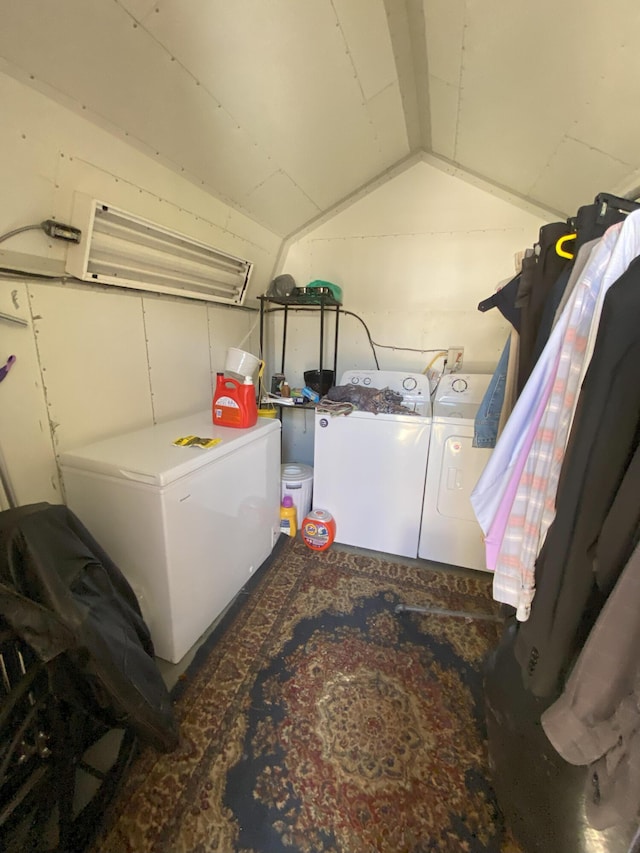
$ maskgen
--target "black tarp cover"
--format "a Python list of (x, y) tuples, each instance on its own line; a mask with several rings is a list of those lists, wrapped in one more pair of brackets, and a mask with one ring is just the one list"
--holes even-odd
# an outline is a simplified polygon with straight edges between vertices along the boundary
[(109, 725), (131, 727), (145, 743), (168, 752), (178, 744), (178, 734), (168, 692), (155, 662), (153, 644), (134, 593), (122, 573), (73, 513), (66, 506), (41, 503), (0, 512), (0, 615), (44, 662), (58, 658), (62, 666), (55, 666), (51, 689), (67, 702), (79, 705)]

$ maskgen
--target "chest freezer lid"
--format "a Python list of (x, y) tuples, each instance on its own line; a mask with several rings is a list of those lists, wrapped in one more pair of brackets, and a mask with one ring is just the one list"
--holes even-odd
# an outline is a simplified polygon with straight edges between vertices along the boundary
[[(155, 486), (165, 486), (187, 475), (208, 465), (271, 432), (280, 430), (280, 420), (260, 418), (255, 426), (244, 429), (221, 427), (213, 424), (210, 410), (203, 412), (103, 440), (62, 453), (60, 459), (62, 467), (94, 472), (114, 477)], [(222, 439), (214, 448), (180, 447), (173, 445), (173, 440), (188, 435)]]

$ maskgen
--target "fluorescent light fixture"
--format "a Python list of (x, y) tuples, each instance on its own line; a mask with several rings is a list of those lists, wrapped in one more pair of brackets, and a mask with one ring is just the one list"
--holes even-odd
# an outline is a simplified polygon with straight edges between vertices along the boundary
[(163, 227), (99, 201), (77, 193), (73, 221), (83, 230), (80, 245), (69, 245), (66, 268), (69, 273), (85, 281), (184, 296), (191, 298), (235, 304), (243, 303), (253, 264), (249, 261), (240, 259), (185, 235)]

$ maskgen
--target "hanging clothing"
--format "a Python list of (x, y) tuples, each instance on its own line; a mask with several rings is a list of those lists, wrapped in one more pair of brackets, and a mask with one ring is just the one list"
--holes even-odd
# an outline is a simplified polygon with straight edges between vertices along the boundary
[(521, 315), (521, 309), (516, 304), (520, 282), (520, 274), (519, 274), (505, 284), (499, 285), (497, 290), (489, 297), (478, 304), (478, 310), (482, 312), (497, 308), (503, 316), (519, 332)]
[[(578, 395), (586, 345), (600, 298), (640, 251), (640, 221), (638, 213), (630, 215), (623, 223), (612, 226), (600, 242), (572, 295), (525, 387), (501, 438), (471, 497), (476, 516), (485, 534), (491, 529), (499, 510), (510, 512), (495, 566), (494, 598), (517, 608), (519, 620), (527, 620), (534, 593), (534, 564), (555, 513), (554, 505), (561, 465)], [(519, 479), (510, 508), (514, 476)], [(536, 430), (533, 442), (529, 445), (532, 430)], [(543, 411), (536, 423), (542, 403)], [(522, 466), (522, 453), (527, 456)]]
[[(548, 387), (541, 396), (528, 429), (523, 433), (524, 439), (520, 453), (516, 458), (501, 501), (485, 536), (486, 568), (495, 572), (505, 533), (524, 466), (536, 435), (537, 429), (548, 399)], [(521, 575), (519, 567), (516, 563), (512, 571), (507, 567), (503, 567), (500, 575), (494, 576), (493, 593), (495, 600), (510, 604), (517, 609), (521, 584)]]
[(496, 562), (496, 587), (500, 588), (501, 573), (519, 586), (516, 600), (508, 601), (516, 607), (518, 620), (524, 621), (528, 618), (535, 588), (534, 577), (534, 564), (554, 514), (555, 499), (562, 460), (577, 397), (585, 347), (592, 321), (597, 296), (604, 283), (604, 274), (617, 244), (620, 226), (615, 226), (603, 239), (590, 274), (586, 271), (567, 307), (566, 327), (561, 342), (545, 408), (536, 429), (536, 434), (523, 467)]
[[(505, 636), (510, 635), (507, 666), (499, 648), (494, 659), (500, 661), (500, 671), (487, 668), (487, 710), (489, 749), (499, 771), (498, 800), (505, 813), (537, 815), (553, 824), (556, 804), (564, 825), (573, 815), (580, 835), (586, 819), (597, 829), (616, 825), (608, 839), (616, 848), (634, 835), (640, 812), (640, 620), (640, 322), (640, 205), (603, 194), (569, 223), (578, 233), (571, 265), (550, 289), (539, 326), (532, 370), (470, 500), (485, 535), (487, 561), (495, 560), (494, 597), (516, 607), (523, 621), (509, 619)], [(553, 849), (570, 850), (577, 837), (569, 831)], [(533, 847), (539, 839), (540, 823), (529, 820)], [(640, 853), (640, 831), (627, 852)]]
[[(573, 301), (554, 328), (548, 342), (516, 404), (503, 433), (478, 482), (471, 495), (471, 502), (478, 521), (488, 540), (487, 567), (496, 568), (497, 560), (519, 485), (552, 390), (557, 372), (563, 343), (569, 322)], [(494, 578), (494, 598), (518, 609), (523, 585), (522, 566), (515, 556), (508, 554), (503, 561), (502, 573)], [(585, 292), (588, 292), (588, 283), (602, 275), (618, 233), (612, 230), (607, 243), (603, 244), (585, 282)], [(525, 487), (532, 484), (527, 480), (521, 491), (522, 506), (520, 513), (527, 511)], [(577, 309), (583, 304), (582, 298)]]
[(640, 646), (640, 547), (637, 547), (607, 601), (573, 669), (562, 694), (542, 715), (541, 720), (545, 732), (555, 749), (570, 764), (590, 766), (585, 793), (586, 814), (590, 824), (598, 830), (636, 819), (640, 808), (640, 659), (638, 652)]
[(578, 209), (574, 222), (577, 233), (575, 252), (579, 250), (584, 243), (601, 238), (611, 225), (624, 221), (627, 212), (636, 206), (626, 200), (605, 194), (599, 194), (593, 204), (583, 206)]
[(497, 366), (479, 407), (474, 420), (474, 434), (472, 446), (479, 448), (494, 448), (498, 437), (502, 432), (507, 421), (513, 409), (516, 392), (517, 371), (519, 350), (519, 334), (513, 327), (504, 346)]
[[(521, 625), (516, 641), (516, 655), (522, 667), (525, 686), (538, 695), (548, 695), (563, 676), (569, 663), (589, 629), (593, 606), (597, 612), (612, 581), (617, 578), (623, 566), (610, 562), (616, 555), (604, 553), (598, 546), (598, 536), (605, 531), (627, 541), (635, 534), (623, 531), (625, 503), (615, 498), (624, 483), (637, 504), (640, 482), (633, 479), (636, 466), (632, 464), (640, 439), (640, 263), (639, 257), (610, 289), (605, 300), (593, 358), (586, 374), (565, 457), (557, 497), (556, 515), (535, 566), (536, 591), (529, 621)], [(602, 591), (596, 584), (605, 578)]]
[(568, 259), (559, 256), (556, 251), (556, 243), (562, 237), (572, 233), (572, 228), (565, 221), (542, 226), (539, 231), (538, 252), (534, 257), (534, 263), (523, 264), (521, 283), (518, 295), (518, 303), (522, 310), (520, 329), (520, 352), (518, 376), (518, 391), (521, 392), (535, 364), (534, 353), (536, 339), (546, 299), (557, 278), (568, 263)]
[(548, 339), (550, 332), (562, 308), (566, 303), (587, 262), (589, 253), (582, 250), (586, 244), (593, 248), (612, 224), (624, 221), (626, 214), (606, 204), (603, 212), (601, 203), (580, 208), (572, 226), (576, 229), (575, 240), (573, 244), (574, 258), (570, 259), (554, 283), (545, 301), (536, 339), (533, 355), (534, 361), (538, 358)]
[(565, 307), (568, 300), (583, 272), (590, 260), (593, 251), (601, 240), (596, 239), (582, 245), (578, 251), (571, 270), (570, 276), (559, 303), (556, 310), (553, 323), (554, 326)]
[(517, 394), (517, 375), (519, 360), (519, 335), (515, 328), (512, 328), (510, 337), (509, 348), (509, 354), (505, 384), (504, 397), (498, 427), (498, 438), (502, 433), (507, 421), (514, 407)]
[(474, 433), (472, 446), (478, 448), (494, 448), (497, 440), (499, 423), (504, 401), (509, 360), (511, 340), (510, 335), (503, 349), (495, 371), (478, 409), (474, 421)]
[(500, 508), (505, 506), (505, 494), (519, 460), (524, 462), (551, 388), (557, 364), (558, 350), (564, 330), (564, 320), (553, 331), (549, 344), (538, 361), (523, 393), (519, 396), (501, 437), (471, 495), (471, 502), (480, 527), (486, 535)]
[(570, 277), (573, 264), (573, 261), (569, 261), (553, 285), (545, 301), (532, 356), (534, 364), (539, 357), (546, 344), (554, 324), (554, 319), (557, 308), (562, 298)]
[(625, 566), (640, 541), (640, 501), (637, 497), (640, 493), (640, 448), (637, 448), (626, 472), (603, 524), (589, 551), (595, 582), (604, 596), (608, 596), (616, 583), (621, 566)]

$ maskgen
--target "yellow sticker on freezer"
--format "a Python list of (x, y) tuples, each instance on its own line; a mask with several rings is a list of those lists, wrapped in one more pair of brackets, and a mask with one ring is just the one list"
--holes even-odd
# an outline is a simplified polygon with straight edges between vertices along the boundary
[(222, 438), (205, 438), (192, 435), (181, 437), (173, 441), (173, 444), (177, 446), (183, 446), (205, 448), (210, 448), (215, 446), (221, 442)]

